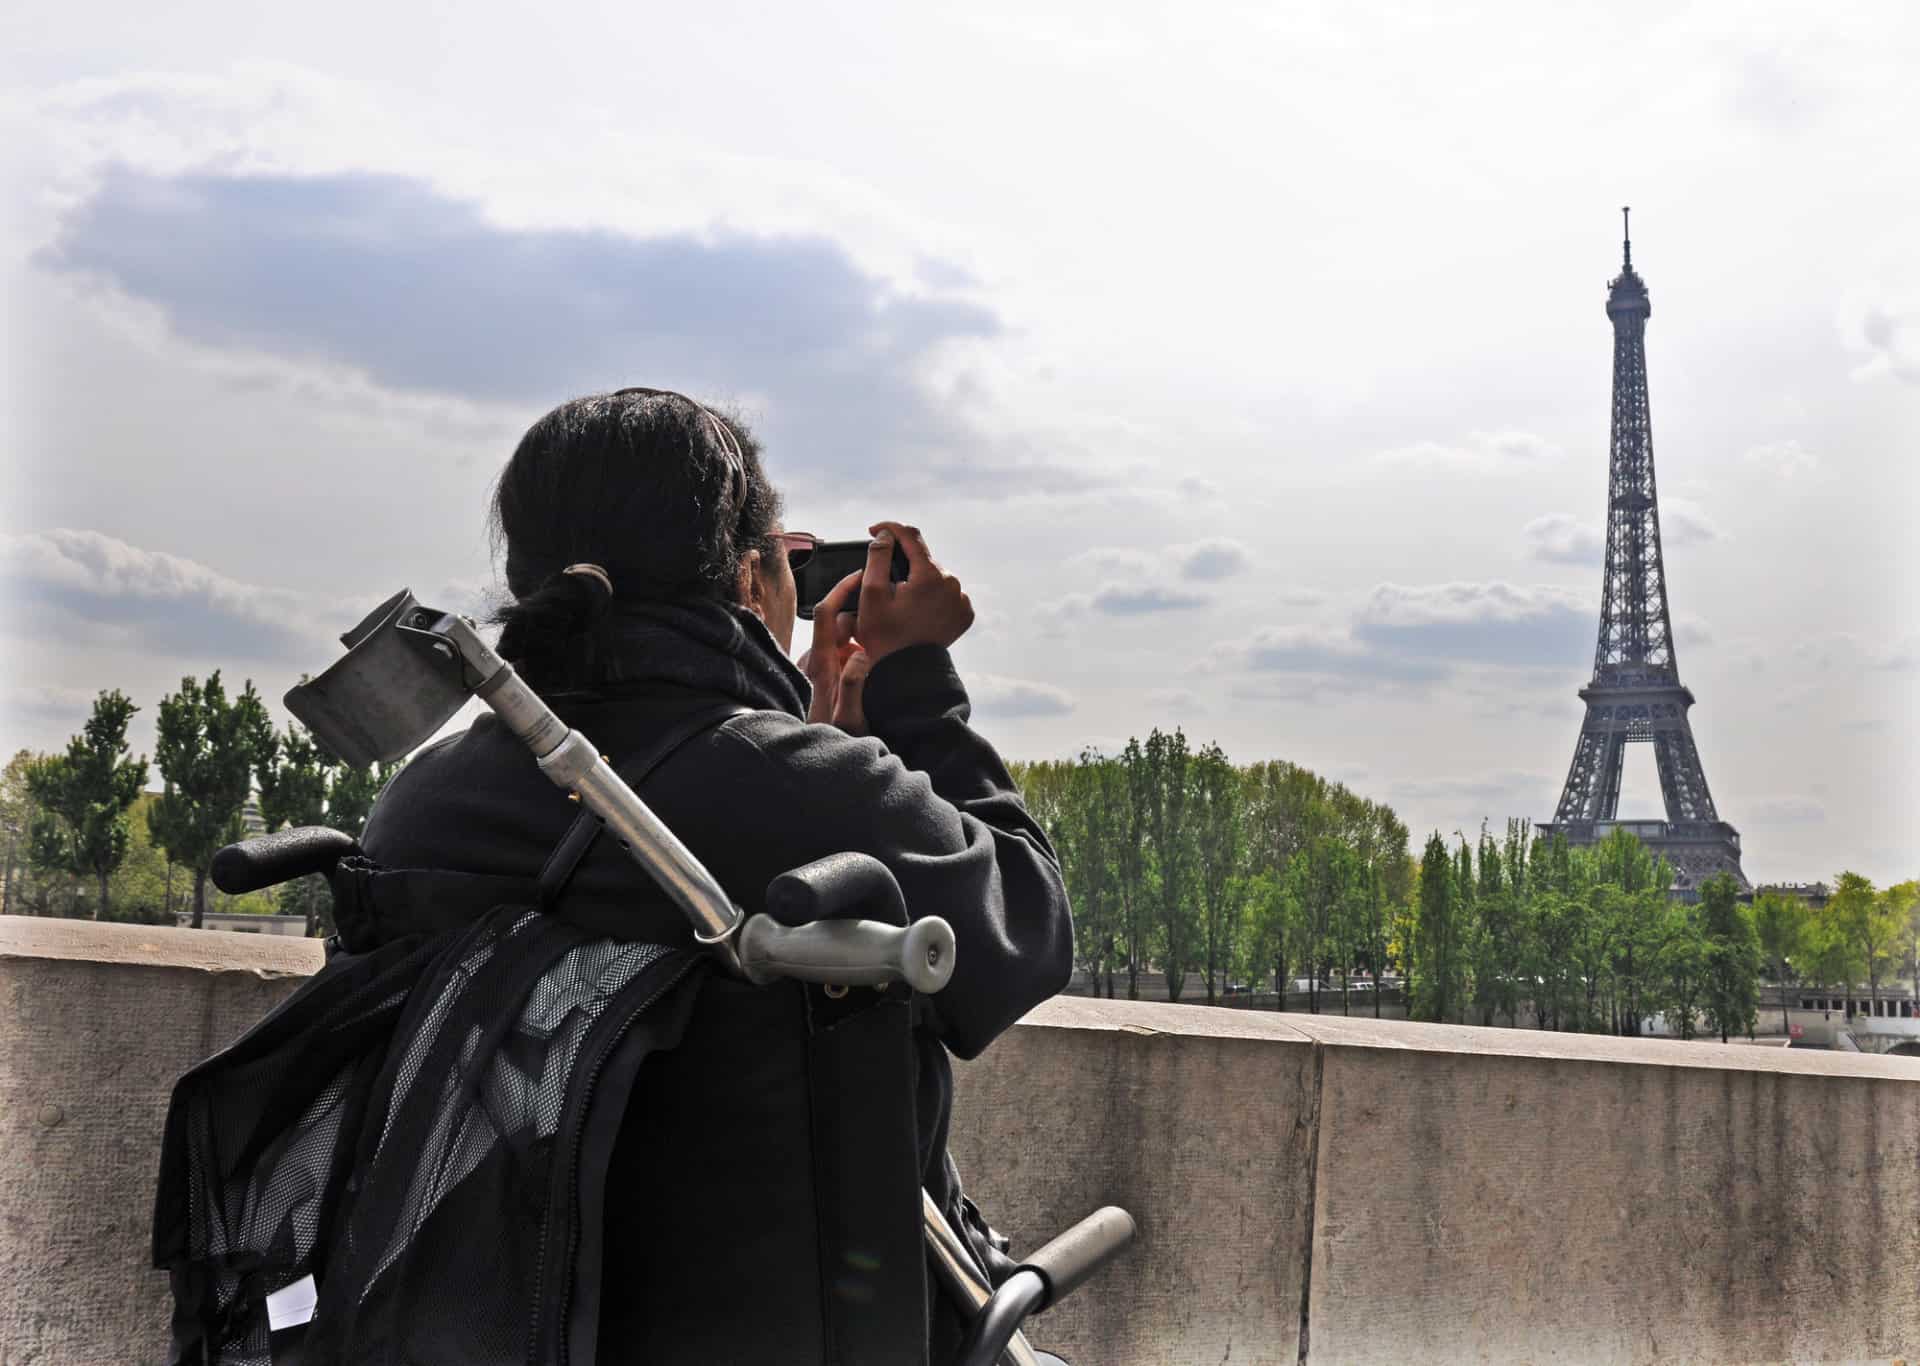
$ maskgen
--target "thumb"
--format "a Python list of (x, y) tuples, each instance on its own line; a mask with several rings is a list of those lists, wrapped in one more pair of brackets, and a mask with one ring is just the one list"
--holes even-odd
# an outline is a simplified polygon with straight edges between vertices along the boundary
[(841, 671), (833, 718), (834, 724), (851, 734), (865, 734), (867, 729), (863, 703), (864, 685), (871, 667), (871, 659), (864, 649), (856, 648), (844, 664)]

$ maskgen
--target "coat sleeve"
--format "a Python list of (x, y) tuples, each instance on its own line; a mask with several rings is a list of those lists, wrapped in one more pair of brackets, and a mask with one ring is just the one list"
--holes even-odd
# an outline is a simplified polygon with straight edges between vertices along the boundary
[(1059, 860), (1019, 796), (998, 754), (968, 723), (969, 701), (945, 649), (921, 645), (886, 657), (870, 673), (865, 700), (872, 737), (862, 737), (765, 713), (754, 724), (726, 726), (721, 734), (756, 751), (763, 796), (778, 790), (780, 819), (762, 827), (787, 867), (845, 849), (872, 854), (896, 875), (913, 918), (937, 914), (952, 924), (957, 940), (955, 973), (947, 988), (928, 1000), (940, 1038), (958, 1057), (974, 1057), (1024, 1013), (1065, 986), (1071, 973), (1073, 929)]

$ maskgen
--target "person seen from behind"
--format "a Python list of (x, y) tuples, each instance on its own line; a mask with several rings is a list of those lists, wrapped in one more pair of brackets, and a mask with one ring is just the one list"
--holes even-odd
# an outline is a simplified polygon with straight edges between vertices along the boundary
[[(868, 566), (838, 583), (817, 609), (801, 664), (791, 662), (798, 609), (793, 565), (815, 542), (783, 526), (781, 501), (746, 425), (674, 392), (630, 388), (562, 403), (526, 432), (494, 490), (493, 528), (511, 600), (499, 611), (500, 651), (570, 726), (590, 737), (615, 765), (663, 751), (638, 791), (745, 912), (761, 911), (768, 882), (788, 870), (843, 850), (873, 855), (895, 875), (911, 917), (943, 916), (957, 935), (956, 972), (944, 991), (914, 1002), (911, 1121), (921, 1183), (945, 1209), (960, 1199), (945, 1144), (953, 1088), (948, 1053), (972, 1059), (1026, 1011), (1064, 987), (1071, 970), (1071, 923), (1059, 862), (992, 745), (971, 726), (969, 698), (949, 652), (975, 620), (972, 602), (917, 528), (894, 519), (872, 523)], [(802, 1122), (825, 1086), (808, 1048), (821, 990), (789, 982), (754, 989), (712, 973), (688, 1007), (679, 1044), (644, 1063), (604, 1172), (604, 1242), (599, 1266), (598, 1363), (823, 1359), (808, 1334), (855, 1309), (836, 1303), (833, 1274), (790, 1274), (822, 1225), (819, 1133)], [(362, 842), (379, 865), (535, 877), (579, 811), (538, 770), (523, 746), (491, 714), (410, 760), (376, 803)], [(567, 904), (618, 920), (625, 935), (690, 948), (691, 929), (614, 840), (598, 840), (567, 884)], [(910, 566), (903, 583), (889, 575), (896, 545)]]

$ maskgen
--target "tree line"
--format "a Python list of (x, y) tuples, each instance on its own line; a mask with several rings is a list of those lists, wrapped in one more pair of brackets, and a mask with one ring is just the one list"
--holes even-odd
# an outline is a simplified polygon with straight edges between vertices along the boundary
[(1880, 891), (1858, 874), (1843, 872), (1824, 906), (1778, 891), (1745, 902), (1731, 877), (1709, 879), (1691, 904), (1671, 897), (1672, 871), (1624, 829), (1584, 849), (1538, 836), (1524, 819), (1450, 844), (1434, 831), (1415, 860), (1405, 826), (1390, 808), (1284, 760), (1234, 766), (1216, 744), (1194, 750), (1181, 730), (1155, 731), (1113, 755), (1087, 751), (1074, 760), (1013, 765), (1023, 795), (1060, 853), (1074, 908), (1076, 962), (1099, 995), (1138, 997), (1143, 972), (1162, 972), (1168, 999), (1182, 999), (1189, 975), (1200, 975), (1210, 1005), (1243, 984), (1269, 984), (1280, 1010), (1299, 981), (1312, 1011), (1334, 990), (1348, 1013), (1357, 983), (1378, 1016), (1388, 985), (1401, 992), (1410, 1018), (1634, 1035), (1659, 1015), (1683, 1038), (1704, 1027), (1725, 1039), (1754, 1029), (1762, 977), (1877, 994), (1888, 969), (1920, 977), (1920, 885), (1910, 881)]
[(1284, 760), (1234, 766), (1215, 743), (1194, 750), (1182, 731), (1154, 730), (1145, 741), (1131, 738), (1119, 756), (1084, 753), (1076, 760), (1013, 765), (1022, 793), (1060, 852), (1074, 908), (1077, 963), (1104, 994), (1137, 998), (1142, 971), (1160, 970), (1170, 999), (1180, 999), (1189, 973), (1200, 976), (1210, 1005), (1232, 984), (1271, 977), (1281, 991), (1297, 969), (1308, 977), (1315, 1010), (1321, 982), (1337, 980), (1348, 998), (1357, 972), (1380, 974), (1392, 959), (1397, 907), (1405, 906), (1416, 873), (1408, 854), (1408, 830), (1391, 809)]
[[(127, 730), (139, 708), (119, 689), (100, 692), (82, 729), (59, 754), (18, 752), (0, 774), (0, 836), (6, 843), (0, 905), (6, 912), (162, 921), (172, 919), (174, 875), (179, 872), (193, 927), (202, 926), (208, 903), (207, 870), (217, 849), (245, 836), (244, 808), (257, 790), (260, 817), (267, 831), (298, 825), (331, 825), (357, 838), (390, 768), (375, 770), (342, 764), (292, 722), (278, 733), (250, 679), (230, 698), (217, 670), (202, 681), (190, 676), (158, 702), (154, 759), (131, 754)], [(309, 878), (276, 890), (278, 909), (304, 913), (310, 935), (324, 928), (327, 904), (322, 880)], [(144, 790), (155, 770), (162, 784), (158, 794)], [(250, 897), (248, 909), (268, 909)]]

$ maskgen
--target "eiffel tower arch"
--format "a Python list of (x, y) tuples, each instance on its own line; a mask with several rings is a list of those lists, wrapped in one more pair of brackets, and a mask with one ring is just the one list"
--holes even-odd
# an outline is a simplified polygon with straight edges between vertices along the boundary
[[(1594, 844), (1618, 827), (1629, 830), (1674, 868), (1674, 894), (1693, 900), (1701, 882), (1720, 872), (1732, 874), (1744, 894), (1751, 890), (1740, 865), (1740, 835), (1716, 811), (1689, 720), (1694, 694), (1679, 681), (1661, 547), (1644, 341), (1651, 305), (1647, 286), (1632, 267), (1630, 234), (1625, 235), (1622, 272), (1610, 284), (1607, 311), (1614, 333), (1609, 495), (1602, 601), (1592, 680), (1579, 692), (1587, 710), (1554, 820), (1538, 828), (1543, 835), (1561, 834), (1573, 845)], [(1666, 820), (1617, 819), (1626, 747), (1636, 742), (1654, 746)]]

